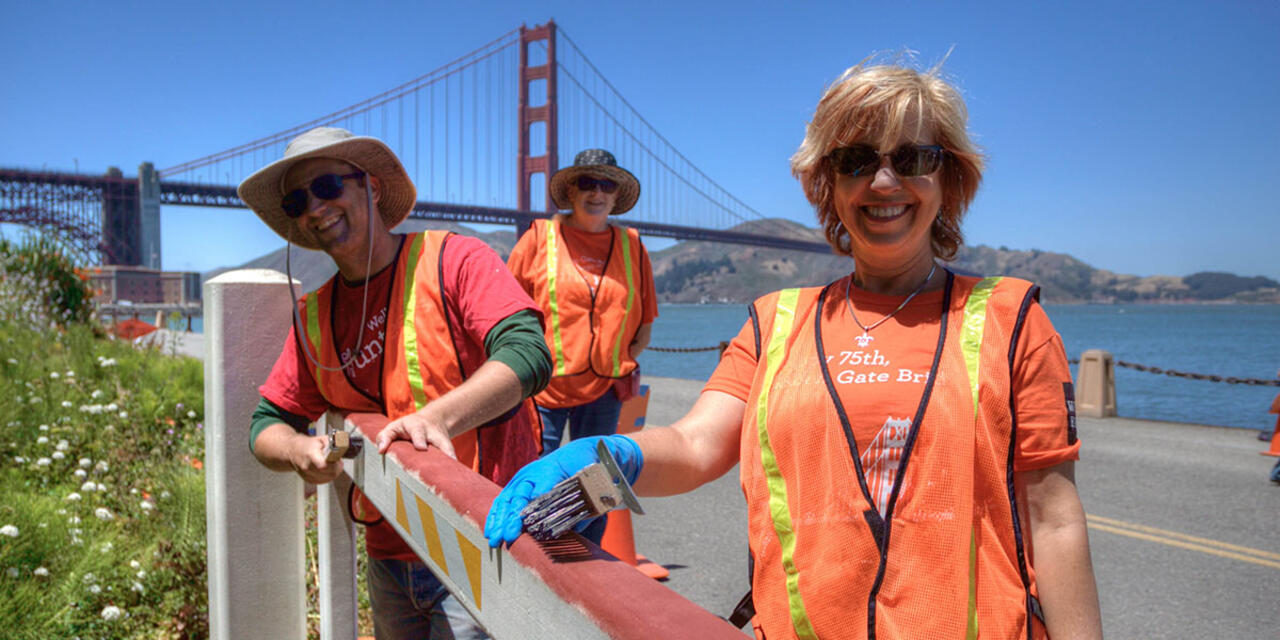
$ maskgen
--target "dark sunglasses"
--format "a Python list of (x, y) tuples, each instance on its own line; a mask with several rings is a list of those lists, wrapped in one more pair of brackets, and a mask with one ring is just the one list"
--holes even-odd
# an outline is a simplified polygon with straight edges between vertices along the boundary
[(610, 194), (615, 192), (618, 186), (616, 182), (606, 179), (599, 179), (584, 175), (577, 176), (576, 185), (577, 189), (582, 192), (589, 192), (593, 190), (597, 187), (605, 194)]
[(282, 209), (289, 218), (296, 218), (300, 216), (307, 210), (308, 200), (307, 193), (308, 189), (317, 199), (328, 201), (334, 200), (342, 196), (344, 189), (343, 181), (347, 179), (365, 177), (365, 172), (357, 171), (346, 175), (330, 174), (321, 175), (313, 179), (308, 187), (295, 189), (284, 196), (281, 202)]
[(872, 146), (863, 143), (834, 149), (827, 155), (836, 173), (854, 177), (872, 174), (880, 167), (882, 155), (888, 155), (895, 173), (903, 177), (916, 177), (930, 174), (940, 169), (946, 149), (937, 145), (922, 145), (906, 144), (887, 154), (882, 154)]

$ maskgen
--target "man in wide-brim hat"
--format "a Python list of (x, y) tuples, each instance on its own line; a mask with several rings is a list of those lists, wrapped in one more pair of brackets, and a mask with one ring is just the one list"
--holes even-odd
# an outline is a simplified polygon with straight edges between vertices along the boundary
[[(638, 180), (604, 149), (587, 149), (576, 155), (573, 165), (556, 171), (547, 187), (554, 204), (571, 212), (535, 222), (514, 247), (507, 264), (518, 281), (540, 306), (546, 319), (546, 339), (553, 356), (553, 377), (546, 389), (535, 398), (542, 418), (543, 455), (559, 447), (567, 424), (575, 440), (585, 436), (613, 434), (616, 430), (622, 401), (638, 389), (639, 377), (636, 358), (649, 342), (651, 324), (658, 315), (651, 265), (637, 231), (609, 224), (609, 216), (625, 213), (635, 206), (641, 189)], [(583, 533), (598, 544), (603, 532), (603, 518)]]
[[(307, 435), (307, 425), (328, 410), (382, 413), (392, 420), (377, 436), (378, 452), (385, 453), (396, 439), (410, 440), (417, 450), (435, 446), (500, 485), (537, 453), (537, 417), (529, 398), (545, 385), (550, 367), (537, 308), (506, 270), (497, 254), (477, 239), (436, 231), (400, 235), (389, 232), (413, 209), (417, 192), (396, 155), (380, 140), (322, 126), (302, 134), (287, 145), (283, 158), (254, 173), (239, 186), (239, 196), (279, 235), (292, 244), (325, 252), (337, 263), (339, 274), (298, 301), (294, 325), (267, 381), (260, 388), (262, 399), (252, 418), (250, 450), (265, 466), (278, 471), (295, 471), (306, 481), (318, 484), (332, 481), (342, 470), (341, 461), (327, 461), (327, 437)], [(363, 495), (356, 503), (355, 518), (367, 523), (368, 587), (377, 638), (484, 638), (484, 632)]]

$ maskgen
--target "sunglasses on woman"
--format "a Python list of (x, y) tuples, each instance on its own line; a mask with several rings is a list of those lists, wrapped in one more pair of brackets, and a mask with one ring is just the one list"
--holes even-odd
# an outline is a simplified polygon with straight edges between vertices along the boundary
[(582, 175), (577, 178), (576, 185), (577, 189), (582, 192), (589, 192), (593, 190), (597, 187), (605, 194), (610, 194), (616, 191), (618, 184), (611, 180), (594, 178), (586, 175)]
[(334, 200), (342, 196), (344, 189), (344, 180), (354, 178), (362, 178), (367, 174), (357, 171), (346, 175), (326, 174), (314, 178), (306, 188), (299, 188), (290, 192), (283, 197), (281, 203), (282, 209), (289, 218), (297, 218), (306, 212), (308, 203), (307, 190), (318, 199), (328, 201)]
[(894, 171), (901, 177), (916, 177), (930, 174), (940, 169), (946, 149), (938, 145), (924, 145), (906, 144), (887, 154), (882, 154), (872, 146), (865, 144), (856, 144), (834, 149), (827, 155), (836, 173), (853, 177), (872, 174), (878, 169), (883, 155), (888, 155)]

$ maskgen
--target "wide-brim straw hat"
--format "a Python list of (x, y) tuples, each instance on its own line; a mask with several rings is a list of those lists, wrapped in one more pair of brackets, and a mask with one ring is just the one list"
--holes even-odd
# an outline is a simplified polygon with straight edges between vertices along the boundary
[(572, 209), (572, 203), (567, 190), (576, 180), (578, 176), (585, 174), (612, 180), (619, 185), (616, 194), (615, 206), (610, 215), (623, 214), (635, 206), (640, 193), (640, 185), (637, 179), (628, 171), (618, 166), (615, 158), (609, 151), (602, 149), (588, 149), (576, 154), (573, 165), (561, 169), (554, 174), (550, 180), (549, 189), (554, 204), (561, 209)]
[(314, 158), (336, 159), (350, 164), (369, 175), (376, 176), (381, 183), (377, 207), (387, 229), (392, 229), (407, 217), (416, 203), (416, 189), (398, 158), (383, 142), (373, 137), (357, 136), (344, 129), (329, 127), (317, 127), (298, 136), (288, 144), (281, 159), (255, 172), (238, 186), (238, 195), (264, 222), (283, 238), (301, 247), (318, 250), (318, 244), (293, 232), (295, 221), (287, 216), (281, 206), (286, 174), (297, 162)]

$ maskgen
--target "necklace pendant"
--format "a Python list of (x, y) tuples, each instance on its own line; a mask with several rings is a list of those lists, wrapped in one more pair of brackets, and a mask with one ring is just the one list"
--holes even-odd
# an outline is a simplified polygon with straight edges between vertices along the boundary
[(859, 347), (865, 347), (875, 339), (871, 336), (865, 331), (859, 336), (855, 337), (855, 341)]

